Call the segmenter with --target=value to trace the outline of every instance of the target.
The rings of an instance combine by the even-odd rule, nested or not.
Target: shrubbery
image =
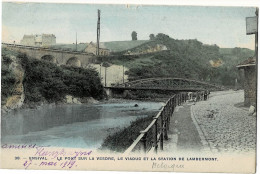
[[[101,149],[107,149],[118,152],[124,152],[135,140],[140,134],[140,131],[145,129],[151,122],[155,113],[150,113],[152,114],[147,117],[144,118],[140,118],[132,122],[131,121],[131,125],[113,134],[108,136],[104,141],[101,147]]]
[[[97,72],[93,68],[86,69],[75,67],[62,66],[58,66],[52,63],[46,61],[42,61],[34,59],[30,59],[24,54],[19,54],[17,59],[20,59],[22,65],[25,70],[25,76],[23,81],[25,93],[25,102],[39,102],[45,100],[48,102],[53,102],[62,101],[66,95],[71,95],[75,97],[92,97],[98,99],[103,99],[103,87]]]

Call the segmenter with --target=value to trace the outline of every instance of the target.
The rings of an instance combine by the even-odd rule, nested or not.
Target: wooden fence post
[[[158,146],[157,142],[158,142],[157,138],[158,132],[158,127],[157,123],[158,125],[157,119],[157,117],[155,122],[154,129],[155,129],[154,132],[155,130],[154,141],[155,152],[157,155],[158,150]]]
[[[160,150],[163,150],[163,133],[164,135],[163,126],[163,115],[161,112],[160,119],[161,122],[160,126],[161,130],[160,131]]]
[[[141,151],[145,154],[147,150],[147,132],[145,132],[144,135],[141,140],[140,140],[142,145],[141,150]]]
[[[167,121],[167,114],[166,116],[167,113],[165,109],[162,115],[163,117],[163,125],[164,139],[167,140],[168,140],[167,128],[167,124],[169,123],[167,123],[168,119]]]

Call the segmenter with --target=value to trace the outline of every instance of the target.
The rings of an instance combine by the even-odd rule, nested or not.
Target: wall
[[[109,87],[115,84],[119,83],[119,84],[123,83],[123,66],[119,65],[111,65],[110,67],[104,68],[106,67],[101,67],[101,76],[102,80],[101,80],[103,85],[105,85],[105,69],[106,71],[106,78],[107,86]],[[100,75],[100,65],[98,64],[90,64],[90,66],[94,67]],[[124,82],[128,81],[128,76],[126,75],[124,75]],[[124,72],[128,71],[128,68],[124,67]]]
[[[51,34],[43,34],[42,37],[42,46],[44,46],[55,45],[56,43],[56,39],[55,35]]]
[[[21,43],[22,45],[35,46],[35,39],[33,35],[24,35],[23,40],[22,38]]]
[[[255,104],[256,104],[256,72],[255,66],[249,66],[244,68],[245,79],[244,80],[244,89],[245,93],[244,94],[244,104],[245,106],[249,106]]]

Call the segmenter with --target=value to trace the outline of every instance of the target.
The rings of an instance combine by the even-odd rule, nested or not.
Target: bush
[[[103,87],[97,72],[93,69],[89,68],[89,69],[78,68],[76,67],[60,66],[60,67],[50,62],[42,61],[34,59],[29,59],[25,54],[19,54],[18,57],[21,63],[25,70],[25,75],[23,83],[25,88],[25,102],[38,102],[44,100],[51,102],[55,102],[62,101],[66,95],[71,95],[75,97],[92,97],[98,99],[103,99]]]
[[[140,131],[145,129],[151,122],[155,113],[151,113],[148,117],[143,118],[139,118],[136,120],[131,122],[130,126],[124,128],[117,132],[112,135],[109,135],[104,141],[101,147],[101,149],[108,149],[114,151],[120,152],[124,152],[136,139],[140,134]]]

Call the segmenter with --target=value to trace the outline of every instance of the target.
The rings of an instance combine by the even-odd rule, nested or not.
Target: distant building
[[[243,69],[244,71],[245,78],[244,81],[244,105],[246,106],[255,105],[256,103],[256,87],[257,83],[256,72],[256,59],[255,57],[251,57],[246,60],[242,62],[238,65],[237,66],[238,69]]]
[[[85,52],[92,53],[95,55],[96,55],[96,44],[92,42],[90,42],[87,46],[85,50]],[[110,55],[110,50],[106,48],[104,48],[102,44],[100,44],[99,53],[99,55],[105,56]]]
[[[48,46],[55,45],[56,43],[56,39],[55,35],[51,34],[43,34],[41,35],[24,35],[23,38],[20,43],[21,45],[34,46],[40,46],[38,47],[44,46]]]

